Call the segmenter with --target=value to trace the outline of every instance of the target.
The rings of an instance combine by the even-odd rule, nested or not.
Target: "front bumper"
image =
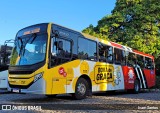
[[[42,78],[40,78],[40,79],[35,82],[34,82],[27,88],[21,88],[21,86],[17,86],[17,89],[16,87],[8,86],[8,89],[7,87],[8,91],[18,93],[25,93],[40,94],[46,94],[46,84],[44,79]]]

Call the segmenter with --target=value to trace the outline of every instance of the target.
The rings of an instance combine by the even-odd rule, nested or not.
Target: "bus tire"
[[[78,100],[86,98],[88,90],[89,90],[89,86],[87,82],[84,78],[79,78],[76,84],[75,91],[75,93],[73,95],[74,99],[77,99]]]
[[[134,87],[133,92],[134,94],[138,94],[140,91],[140,85],[139,80],[136,79],[134,83]]]

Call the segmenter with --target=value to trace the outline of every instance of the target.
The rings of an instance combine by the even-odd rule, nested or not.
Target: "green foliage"
[[[133,48],[134,49],[150,54],[155,55],[153,56],[157,59],[160,55],[160,4],[159,0],[117,0],[115,8],[113,10],[111,15],[108,15],[104,17],[100,20],[98,21],[98,25],[94,27],[95,26],[91,25],[87,28],[82,31],[82,32],[101,38],[116,42]],[[156,63],[160,62],[160,59],[159,61]],[[160,67],[159,65],[158,68]]]
[[[98,24],[95,28],[92,24],[87,28],[83,30],[83,32],[97,37],[106,39],[129,46],[133,48],[147,53],[152,54],[157,58],[160,52],[160,40],[159,42],[160,36],[160,4],[159,0],[117,0],[115,8],[113,10],[111,15],[108,15],[104,17],[100,20],[99,19]]]

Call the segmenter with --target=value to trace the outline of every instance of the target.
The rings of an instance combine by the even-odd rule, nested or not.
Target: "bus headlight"
[[[40,73],[36,75],[35,74],[34,81],[35,82],[41,78],[42,78],[43,74],[44,73]]]

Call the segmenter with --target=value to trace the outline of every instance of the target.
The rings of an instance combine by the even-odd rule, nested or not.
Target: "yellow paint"
[[[74,78],[72,86],[73,91],[75,92],[76,82],[77,84],[78,77]]]
[[[95,79],[97,84],[100,83],[110,83],[114,81],[113,75],[114,67],[111,65],[96,65],[95,68],[94,72],[95,70]]]
[[[109,41],[101,39],[99,39],[100,41],[101,42],[107,45],[110,45]]]
[[[81,61],[79,60],[75,60],[75,61],[71,63],[71,66],[74,68],[78,67],[80,65]]]
[[[66,93],[66,86],[63,84],[66,83],[66,79],[65,78],[63,79],[55,78],[54,77],[53,82],[52,86],[53,84],[52,89],[52,94],[59,94]]]
[[[107,89],[107,84],[105,83],[101,83],[100,86],[100,91],[106,91]]]
[[[9,73],[9,77],[14,78],[27,79],[32,78],[30,77],[34,77],[34,75],[33,74],[27,75],[28,74],[18,75],[10,75]]]
[[[93,40],[99,39],[97,38],[92,36],[84,33],[80,33],[85,37]]]
[[[67,79],[67,85],[70,85],[73,79]]]
[[[12,78],[14,79],[9,78],[8,80],[11,85],[18,85],[25,86],[29,84],[34,81],[34,77],[26,79],[16,79]],[[22,74],[22,76],[23,76],[23,75]]]
[[[93,86],[96,85],[94,73],[94,71],[92,71],[89,76],[90,76],[90,77],[92,81],[91,81]]]
[[[80,66],[80,71],[81,75],[85,74],[88,75],[89,69],[89,64],[85,61],[83,61]]]

